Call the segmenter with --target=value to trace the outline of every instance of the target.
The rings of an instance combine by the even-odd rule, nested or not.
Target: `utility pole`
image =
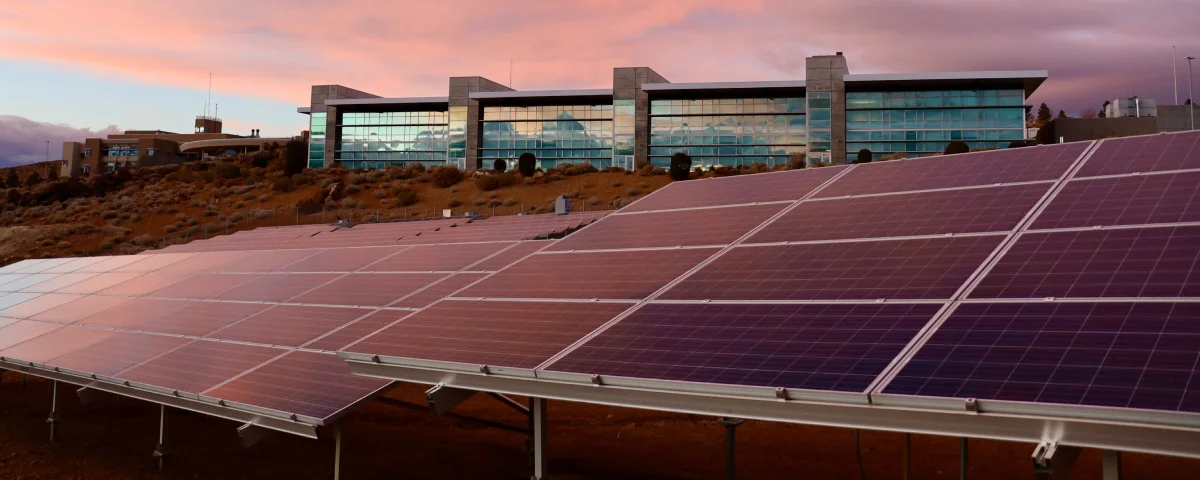
[[[1189,105],[1190,127],[1191,130],[1195,130],[1195,121],[1194,116],[1195,108],[1194,83],[1192,65],[1192,61],[1196,58],[1192,56],[1188,56],[1184,58],[1188,60],[1189,76],[1189,101],[1192,103]]]
[[[50,155],[49,150],[50,146],[50,142],[48,139],[46,142],[46,161],[48,162],[50,159]]]
[[[1172,45],[1172,57],[1173,75],[1174,97],[1174,101],[1175,105],[1179,105],[1178,85],[1177,70],[1177,66],[1176,47]]]

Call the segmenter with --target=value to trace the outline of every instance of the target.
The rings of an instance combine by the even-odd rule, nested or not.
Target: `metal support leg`
[[[960,439],[960,480],[968,480],[968,439],[964,437]]]
[[[1102,477],[1103,480],[1120,480],[1121,476],[1121,452],[1112,450],[1103,450]]]
[[[904,438],[903,451],[903,465],[902,480],[909,480],[910,476],[910,465],[911,443],[911,434],[906,433]]]
[[[47,421],[50,425],[50,441],[54,442],[56,438],[57,426],[59,419],[57,408],[57,389],[58,381],[54,380],[51,387],[52,397],[52,408]]]
[[[160,405],[160,423],[158,443],[156,449],[152,455],[158,459],[158,464],[160,472],[164,467],[165,459],[169,452],[166,442],[166,405]]]
[[[340,465],[342,446],[342,429],[340,424],[336,425],[334,434],[335,440],[334,472],[333,477],[334,480],[340,480]]]
[[[862,480],[866,480],[865,466],[863,460],[861,446],[861,432],[859,429],[855,429],[854,434],[855,452],[858,465],[860,472],[860,476]]]
[[[530,398],[533,464],[533,471],[532,480],[543,480],[547,479],[546,431],[547,417],[547,411],[546,400],[541,398]]]
[[[726,434],[726,476],[727,480],[734,480],[736,477],[735,448],[736,444],[736,428],[745,421],[737,418],[723,417],[718,422],[725,426]]]
[[[1049,442],[1045,442],[1036,447],[1032,457],[1035,475],[1040,480],[1052,478],[1056,480],[1068,480],[1082,448],[1069,446],[1062,446]]]
[[[23,389],[26,385],[26,375],[27,374],[23,373],[21,375],[21,386]]]

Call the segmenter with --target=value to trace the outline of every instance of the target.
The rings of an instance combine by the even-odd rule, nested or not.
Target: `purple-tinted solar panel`
[[[65,326],[59,324],[39,322],[23,320],[11,323],[0,328],[0,350],[7,349]]]
[[[1075,176],[1081,177],[1128,173],[1200,168],[1200,132],[1181,132],[1170,134],[1145,136],[1104,140]]]
[[[765,202],[798,200],[841,172],[841,168],[798,170],[708,179],[673,183],[643,200],[638,201],[623,211],[629,212]]]
[[[341,276],[337,274],[274,274],[262,276],[219,294],[212,298],[223,300],[283,302]]]
[[[955,233],[1010,231],[1025,216],[1050,188],[1050,184],[1033,184],[891,195],[806,202],[783,216],[750,238],[746,243],[759,243],[910,236]]]
[[[257,279],[261,275],[251,274],[196,274],[183,280],[152,292],[147,296],[163,298],[209,299],[228,290],[235,289],[248,282]]]
[[[513,298],[568,298],[643,299],[716,253],[717,248],[662,251],[648,250],[546,254],[535,255],[485,279],[455,296],[464,297]]]
[[[551,241],[526,241],[518,244],[494,256],[468,268],[473,271],[492,271],[501,269],[549,245]]]
[[[457,273],[445,279],[411,295],[397,302],[393,307],[410,308],[423,308],[437,301],[454,293],[486,276],[486,273]]]
[[[381,310],[351,323],[338,330],[305,345],[304,348],[322,350],[337,351],[378,330],[383,328],[400,319],[412,314],[413,311]]]
[[[1138,298],[1151,297],[1200,297],[1200,269],[1196,268],[1200,253],[1200,226],[1098,230],[1023,234],[970,294],[971,298],[1118,297]]]
[[[207,252],[198,254],[160,269],[160,272],[215,272],[228,271],[240,263],[261,252]]]
[[[784,204],[750,206],[627,215],[613,215],[598,223],[573,234],[548,249],[554,251],[667,247],[730,244],[788,206]]]
[[[367,273],[353,273],[337,279],[312,291],[291,299],[293,303],[328,305],[366,306],[379,307],[387,306],[394,301],[446,276],[445,274],[417,273],[393,274]]]
[[[549,366],[547,370],[630,377],[728,384],[862,392],[904,348],[940,308],[940,304],[886,304],[720,305],[648,304]]]
[[[816,197],[824,198],[844,196],[945,188],[1059,179],[1087,148],[1091,142],[1077,142],[1016,149],[1009,149],[954,155],[893,161],[860,165],[819,192]]]
[[[70,326],[62,328],[55,329],[37,337],[0,351],[0,357],[38,363],[44,363],[73,351],[89,347],[116,334],[111,331]]]
[[[364,248],[329,249],[288,266],[285,270],[293,272],[341,272],[356,271],[373,263],[405,250],[409,247],[369,247]]]
[[[346,349],[350,352],[453,362],[532,369],[630,307],[630,304],[479,301],[442,301]]]
[[[98,292],[104,295],[140,296],[146,295],[154,291],[190,278],[191,274],[175,273],[146,273]]]
[[[88,325],[127,329],[136,329],[143,324],[174,313],[188,306],[193,302],[174,300],[143,299],[134,299],[128,302],[87,317],[79,322]]]
[[[22,289],[20,291],[42,293],[54,292],[98,275],[94,273],[67,273],[58,275],[54,278]]]
[[[102,273],[94,277],[88,279],[60,289],[58,293],[84,294],[88,295],[97,293],[143,275],[139,273]]]
[[[371,312],[370,309],[299,306],[278,306],[210,335],[214,338],[263,344],[297,347]]]
[[[1200,303],[1146,303],[1059,303],[963,304],[948,318],[889,383],[883,393],[960,398],[970,398],[1195,412],[1200,412],[1200,383],[1197,379],[1197,360],[1200,356]]]
[[[141,272],[154,272],[180,261],[184,260],[195,255],[194,253],[168,253],[164,254],[157,254],[145,255],[146,259],[117,268],[111,271],[130,272],[134,273]]]
[[[944,237],[924,239],[735,248],[663,294],[660,299],[705,300],[835,300],[904,299],[949,299],[1000,243],[1004,236]]]
[[[286,352],[286,350],[259,346],[210,341],[198,340],[121,373],[117,376],[122,379],[190,393],[199,394],[229,379],[276,357]]]
[[[358,401],[371,396],[388,385],[389,381],[351,375],[344,360],[331,354],[295,351],[254,370],[226,384],[206,392],[207,396],[320,419],[327,419],[348,408]]]
[[[478,244],[440,245],[422,245],[416,246],[375,264],[370,267],[370,271],[457,271],[481,260],[507,247],[509,243],[482,243]]]
[[[87,296],[61,306],[49,309],[30,318],[34,320],[62,323],[73,323],[133,300],[125,297]]]
[[[286,271],[290,265],[321,251],[319,250],[282,250],[278,251],[258,251],[240,260],[236,264],[225,266],[222,271],[235,273],[252,272]]]
[[[265,310],[269,305],[249,303],[233,303],[199,302],[185,302],[186,306],[167,315],[148,320],[135,326],[137,330],[179,335],[203,336]]]
[[[1200,221],[1200,171],[1172,174],[1144,175],[1069,181],[1039,216],[1031,228],[1040,229],[1141,224],[1187,222]]]
[[[56,294],[45,294],[40,296],[0,310],[0,317],[17,318],[24,319],[29,318],[53,308],[68,304],[83,297],[78,295]]]
[[[77,371],[110,376],[153,358],[192,341],[187,338],[126,332],[113,332],[114,335],[91,346],[57,358],[47,363],[53,366]]]

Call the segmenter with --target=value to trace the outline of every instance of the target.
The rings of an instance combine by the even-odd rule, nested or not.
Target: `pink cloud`
[[[62,158],[62,142],[82,141],[86,138],[106,137],[107,135],[121,133],[121,129],[114,125],[98,130],[72,127],[68,125],[39,122],[21,117],[9,115],[0,115],[0,167],[5,167],[45,161],[47,154],[46,142],[50,141],[49,158],[54,161]]]

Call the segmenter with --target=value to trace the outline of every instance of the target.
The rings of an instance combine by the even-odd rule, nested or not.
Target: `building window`
[[[155,155],[155,149],[151,148],[149,149],[147,149],[147,154],[148,156],[152,156]]]
[[[90,148],[86,148],[84,151],[84,156],[89,157],[92,155],[92,151]]]
[[[90,165],[83,165],[82,168],[82,173],[85,174],[85,175],[90,173]]]
[[[770,166],[788,163],[793,157],[800,158],[805,155],[808,139],[806,129],[806,97],[769,98],[652,100],[650,106],[650,144],[649,155],[652,165],[668,166],[671,155],[680,151],[692,157],[694,166],[706,167],[719,166],[746,166],[761,162]]]
[[[68,161],[66,160],[62,160],[61,165],[63,167],[67,167],[68,165]]]

